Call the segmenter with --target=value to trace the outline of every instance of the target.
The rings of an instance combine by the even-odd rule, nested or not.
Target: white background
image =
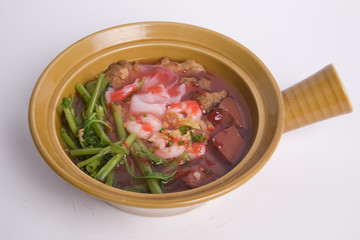
[[[2,1],[0,3],[0,72],[1,105],[0,224],[0,239],[177,239],[355,239],[360,240],[360,118],[359,114],[360,98],[360,1],[324,1],[305,0],[299,1],[186,1],[152,1],[148,0],[108,1],[91,0],[83,1]],[[35,148],[28,129],[27,112],[31,92],[40,74],[51,60],[72,43],[98,30],[121,24],[150,20],[184,22],[215,30],[236,40],[250,49],[267,65],[282,90],[310,75],[329,63],[334,63],[346,87],[354,108],[353,113],[319,123],[284,134],[276,151],[266,166],[251,180],[236,190],[183,215],[162,218],[142,217],[124,213],[72,187],[53,172],[43,160]]]

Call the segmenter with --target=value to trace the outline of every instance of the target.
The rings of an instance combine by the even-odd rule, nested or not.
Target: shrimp
[[[206,150],[206,148],[205,143],[202,143],[196,142],[191,144],[193,145],[187,150],[189,153],[190,159],[194,159],[199,157],[205,154]]]
[[[184,153],[187,148],[186,145],[187,141],[190,139],[187,135],[182,136],[179,130],[166,130],[160,133],[155,133],[152,137],[148,139],[148,141],[152,142],[152,146],[155,147],[154,154],[159,157],[161,158],[168,159],[179,157],[180,155]]]
[[[154,133],[154,132],[158,132],[161,128],[161,121],[151,114],[144,114],[135,118],[131,116],[129,118],[124,124],[124,126],[128,132],[133,133],[135,133],[139,138],[143,139],[147,139],[151,137]]]
[[[190,159],[195,159],[205,154],[206,150],[206,146],[205,143],[200,143],[198,142],[192,143],[191,147],[188,147],[186,143],[187,143],[188,139],[184,138],[171,139],[173,145],[169,146],[168,142],[166,142],[166,138],[161,138],[157,137],[153,142],[155,146],[159,147],[154,150],[154,154],[160,158],[169,159],[178,157],[186,151],[190,152],[189,153]],[[182,141],[181,145],[178,143]]]
[[[178,157],[185,152],[186,148],[185,146],[181,146],[177,144],[173,144],[172,146],[162,148],[158,148],[154,150],[154,154],[159,157],[165,159],[169,159]]]
[[[202,112],[200,107],[198,103],[196,101],[192,100],[186,100],[188,101],[174,103],[170,105],[166,112],[169,113],[175,113],[180,118],[178,119],[184,118],[193,120],[198,121],[200,121],[202,116]]]

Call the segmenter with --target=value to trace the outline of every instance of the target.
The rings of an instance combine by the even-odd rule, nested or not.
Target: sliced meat
[[[108,78],[114,89],[118,89],[122,87],[127,84],[127,81],[129,76],[134,70],[134,69],[133,65],[126,61],[122,61],[120,62],[111,64],[105,73],[105,77]]]
[[[203,77],[204,78],[201,78],[198,82],[199,87],[202,89],[210,91],[211,89],[211,80],[208,79]]]
[[[198,74],[206,71],[204,67],[200,64],[190,59],[186,60],[183,62],[179,62],[173,61],[167,58],[163,58],[162,60],[161,58],[160,64],[178,73],[187,73]]]
[[[182,77],[181,80],[181,82],[187,83],[191,84],[195,86],[198,86],[198,79],[195,77]]]
[[[220,132],[215,135],[212,139],[213,142],[217,148],[222,154],[225,158],[230,164],[235,164],[237,161],[239,155],[243,150],[245,146],[245,142],[243,138],[239,133],[236,127],[234,126],[231,127]]]
[[[224,98],[228,96],[228,92],[224,90],[217,92],[200,92],[198,97],[197,98],[197,99],[200,104],[202,109],[206,112],[208,112],[217,106]]]
[[[238,103],[231,97],[227,97],[223,99],[219,105],[219,108],[223,110],[223,113],[226,112],[232,116],[234,121],[234,125],[238,127],[243,127],[243,125],[241,109]]]
[[[210,182],[215,180],[226,173],[225,169],[218,161],[210,159],[199,159],[195,164],[191,166],[189,171],[186,176],[184,176],[183,180],[188,187],[194,188],[205,185],[206,184]]]
[[[193,86],[200,87],[201,89],[210,91],[211,89],[211,80],[208,79],[203,77],[199,79],[195,77],[183,77],[181,80],[182,82],[192,84]]]

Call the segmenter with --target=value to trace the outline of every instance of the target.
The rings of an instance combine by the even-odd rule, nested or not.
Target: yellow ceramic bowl
[[[329,86],[323,79],[335,79],[328,88],[331,96],[337,96],[333,104],[322,103],[313,91],[304,91],[304,87],[295,87],[284,92],[286,103],[284,107],[282,94],[271,74],[262,62],[244,46],[227,37],[212,31],[191,25],[163,22],[142,22],[114,27],[93,34],[73,44],[54,59],[42,73],[33,91],[29,108],[29,122],[32,136],[40,153],[54,171],[71,184],[79,189],[126,211],[146,215],[176,214],[195,207],[204,202],[224,194],[240,186],[257,173],[265,164],[277,146],[284,129],[289,130],[335,115],[351,111],[351,106],[332,65],[315,76],[316,80],[305,81],[306,88]],[[250,108],[254,128],[250,150],[243,160],[230,172],[221,178],[207,185],[187,191],[157,195],[130,192],[108,186],[91,178],[75,166],[65,151],[59,132],[61,111],[58,107],[62,98],[74,92],[75,85],[80,82],[84,83],[106,69],[109,64],[122,60],[134,61],[139,60],[159,59],[165,56],[177,60],[193,59],[230,82],[245,98]],[[310,98],[317,105],[312,106],[306,99],[305,107],[301,106],[302,98]],[[340,110],[334,110],[333,106],[340,106]]]

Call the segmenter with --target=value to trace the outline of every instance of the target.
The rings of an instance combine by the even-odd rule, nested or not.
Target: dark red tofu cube
[[[238,127],[243,127],[242,115],[243,115],[241,111],[243,111],[242,110],[238,103],[231,97],[227,97],[223,99],[219,105],[219,108],[224,110],[232,116],[234,121],[234,125]]]
[[[243,150],[245,146],[245,143],[243,137],[239,134],[238,129],[234,126],[231,127],[226,129],[216,134],[212,139],[216,147],[230,164],[235,164],[237,161],[239,155]]]

